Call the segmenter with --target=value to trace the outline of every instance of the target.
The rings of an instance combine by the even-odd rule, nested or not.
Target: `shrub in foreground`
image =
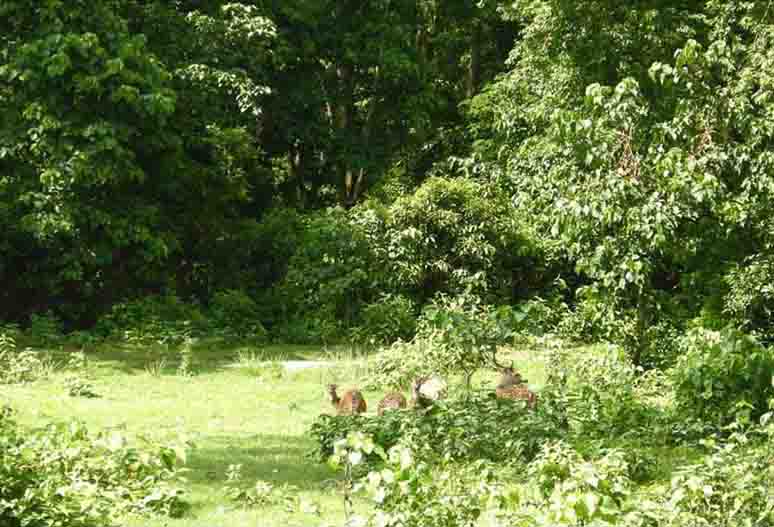
[[[52,424],[41,430],[26,430],[16,423],[10,410],[5,408],[0,415],[0,524],[5,527],[40,526],[94,527],[114,525],[117,518],[128,513],[158,513],[174,516],[182,515],[186,507],[180,486],[178,465],[186,457],[181,446],[150,443],[142,450],[128,446],[124,437],[117,432],[92,434],[79,422]]]
[[[734,330],[718,331],[697,330],[690,333],[681,340],[683,351],[671,373],[675,389],[676,403],[681,414],[691,419],[718,426],[726,425],[740,418],[749,421],[758,420],[768,409],[768,402],[774,395],[774,350],[763,346],[751,337]]]
[[[346,437],[351,432],[361,432],[369,435],[385,452],[400,442],[409,446],[419,455],[426,459],[467,460],[482,459],[498,462],[516,462],[527,461],[536,455],[544,441],[561,436],[561,431],[551,419],[539,409],[535,411],[528,410],[523,402],[497,399],[487,394],[474,394],[469,397],[440,401],[426,411],[418,411],[411,409],[388,412],[381,416],[338,416],[320,415],[313,424],[310,432],[315,440],[315,448],[310,454],[319,461],[327,460],[333,453],[335,442]]]

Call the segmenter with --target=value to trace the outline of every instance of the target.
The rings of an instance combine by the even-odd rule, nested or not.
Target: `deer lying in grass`
[[[329,398],[338,415],[351,415],[363,413],[367,410],[367,404],[361,392],[357,389],[353,389],[345,391],[341,398],[338,396],[337,391],[338,386],[335,384],[329,384],[328,389]]]
[[[378,403],[377,414],[381,416],[386,410],[393,410],[402,409],[407,407],[407,401],[404,395],[399,392],[390,392],[382,398],[382,400]]]
[[[515,400],[526,400],[528,408],[535,408],[537,404],[537,395],[529,389],[526,384],[526,380],[522,378],[520,374],[512,366],[501,369],[501,376],[500,381],[495,390],[496,397]]]

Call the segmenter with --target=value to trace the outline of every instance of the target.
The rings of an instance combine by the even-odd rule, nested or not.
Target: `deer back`
[[[504,386],[498,386],[495,391],[498,398],[517,400],[523,400],[527,402],[528,407],[535,408],[537,404],[537,397],[535,393],[528,389],[526,385],[522,384],[502,387]]]
[[[379,415],[383,415],[384,411],[406,408],[407,404],[407,400],[403,394],[398,392],[390,392],[378,403],[377,414]]]

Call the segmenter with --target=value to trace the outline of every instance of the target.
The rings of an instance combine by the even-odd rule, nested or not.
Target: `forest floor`
[[[60,370],[46,380],[22,386],[0,386],[0,395],[17,409],[19,421],[39,427],[51,421],[77,417],[93,429],[120,429],[132,439],[147,435],[160,439],[173,438],[182,431],[193,440],[185,473],[190,511],[181,519],[140,517],[127,519],[127,526],[170,527],[237,527],[342,525],[345,518],[338,472],[307,457],[314,444],[307,433],[313,420],[321,413],[331,412],[324,386],[332,382],[351,387],[371,375],[370,359],[345,347],[330,348],[290,346],[243,349],[214,344],[196,347],[187,374],[179,372],[179,351],[160,352],[158,347],[103,346],[87,354],[89,361],[84,374],[100,397],[91,399],[68,396],[64,383],[66,372]],[[242,465],[242,482],[246,487],[262,480],[273,484],[281,498],[271,505],[258,508],[243,507],[225,496],[228,466]],[[539,390],[544,376],[542,357],[527,350],[511,354],[533,388]],[[494,387],[495,372],[484,372],[475,379],[482,387]],[[372,413],[382,393],[364,391]],[[329,364],[304,369],[304,361],[323,361]],[[292,360],[290,370],[282,364]],[[362,500],[356,507],[368,507]]]

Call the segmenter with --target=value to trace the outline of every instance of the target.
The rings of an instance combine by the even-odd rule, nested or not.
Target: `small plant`
[[[189,377],[193,375],[192,367],[193,357],[193,347],[196,340],[189,337],[186,337],[179,349],[179,353],[180,359],[177,370],[177,374],[184,377]]]
[[[439,464],[428,463],[408,446],[400,444],[389,450],[384,467],[370,472],[357,486],[366,489],[373,500],[376,510],[370,519],[374,525],[413,527],[444,527],[449,526],[472,527],[480,525],[479,520],[486,510],[493,508],[499,502],[500,488],[492,463],[481,460],[466,464],[443,462]]]
[[[335,442],[333,454],[329,460],[329,464],[335,468],[342,468],[344,472],[344,490],[343,494],[345,515],[348,523],[353,516],[353,509],[352,496],[355,489],[356,471],[361,467],[367,456],[375,455],[382,459],[386,459],[386,455],[383,449],[373,441],[371,437],[361,432],[350,432],[346,437]]]
[[[95,391],[91,382],[77,375],[70,375],[64,378],[64,384],[67,392],[70,397],[98,398],[99,394]]]
[[[71,353],[66,364],[66,368],[72,372],[64,378],[65,388],[69,396],[74,397],[95,398],[99,397],[90,381],[91,371],[90,363],[86,355],[83,351],[79,351]]]
[[[540,395],[545,402],[545,411],[577,433],[599,437],[611,434],[639,433],[651,423],[651,419],[657,410],[637,397],[638,369],[632,363],[622,348],[611,345],[600,346],[593,352],[579,353],[571,349],[561,348],[553,350],[549,358],[547,383]]]
[[[54,372],[54,364],[49,360],[40,358],[36,352],[30,349],[18,350],[16,344],[15,338],[7,333],[0,333],[0,384],[16,384],[35,381],[49,377]]]
[[[296,489],[287,484],[281,487],[277,487],[273,483],[262,480],[258,480],[250,487],[245,487],[243,483],[242,468],[242,464],[233,464],[228,467],[226,474],[226,483],[224,489],[225,496],[232,501],[245,506],[261,508],[264,507],[280,505],[290,505],[293,500],[293,494]]]
[[[237,368],[249,376],[253,376],[261,380],[272,381],[282,379],[285,375],[285,369],[280,361],[276,360],[268,361],[262,359],[256,352],[247,350],[239,350],[237,356]]]
[[[147,374],[153,377],[160,377],[163,373],[167,365],[166,359],[162,357],[162,358],[156,360],[150,361],[145,364],[144,368]]]
[[[584,525],[614,525],[626,515],[625,502],[631,491],[631,482],[628,478],[628,467],[623,451],[611,450],[599,459],[588,461],[568,445],[562,441],[545,444],[541,453],[530,465],[528,470],[530,481],[510,490],[509,495],[514,512],[509,516],[509,524],[549,527]]]

